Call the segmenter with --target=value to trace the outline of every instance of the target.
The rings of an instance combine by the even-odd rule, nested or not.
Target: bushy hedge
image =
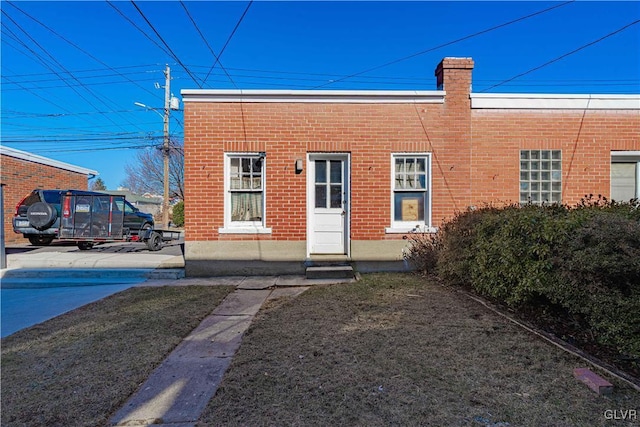
[[[172,221],[175,226],[179,227],[183,227],[184,225],[184,202],[180,201],[173,206],[172,213]]]
[[[616,347],[621,352],[640,357],[640,210],[636,201],[617,203],[590,197],[573,207],[563,205],[486,207],[457,214],[452,220],[445,223],[435,235],[411,235],[412,248],[407,257],[420,269],[434,272],[451,284],[472,287],[476,292],[502,301],[514,308],[550,304],[560,306],[572,315],[582,318],[599,342]]]

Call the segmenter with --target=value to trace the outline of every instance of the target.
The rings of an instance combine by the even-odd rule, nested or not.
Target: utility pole
[[[163,179],[164,189],[162,213],[163,228],[168,229],[169,227],[169,158],[170,152],[169,129],[170,100],[171,96],[170,87],[170,68],[167,64],[164,72],[165,78],[165,96],[164,109],[163,128],[164,136],[162,152],[163,150],[163,158],[164,174]]]

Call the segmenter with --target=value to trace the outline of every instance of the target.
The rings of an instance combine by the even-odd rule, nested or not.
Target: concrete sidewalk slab
[[[48,252],[21,254],[7,254],[7,268],[12,269],[29,269],[90,268],[119,268],[123,269],[142,268],[184,268],[184,260],[183,256],[155,254],[151,252],[145,253],[113,253],[84,251],[80,254],[75,252]]]
[[[278,276],[246,276],[242,282],[238,286],[239,289],[267,289],[273,287],[276,283],[278,279]]]
[[[111,420],[112,425],[120,426],[143,425],[174,425],[193,426],[216,391],[226,370],[230,364],[234,353],[239,348],[243,334],[248,328],[255,315],[272,292],[271,290],[248,290],[238,289],[227,297],[198,327],[183,340],[140,388],[115,415]]]

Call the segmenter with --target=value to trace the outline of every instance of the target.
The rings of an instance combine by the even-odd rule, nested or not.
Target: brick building
[[[637,198],[640,187],[640,95],[581,95],[475,94],[471,92],[473,61],[469,58],[446,58],[436,67],[436,91],[345,91],[183,90],[185,131],[185,260],[188,275],[222,274],[302,273],[307,265],[321,261],[348,261],[361,271],[405,268],[402,262],[406,234],[412,230],[432,231],[454,212],[487,203],[529,202],[561,202],[571,204],[590,193],[621,199]]]
[[[3,186],[4,196],[4,218],[5,244],[28,242],[22,235],[13,233],[12,219],[18,203],[35,188],[49,189],[88,189],[88,178],[98,175],[96,171],[91,170],[4,146],[0,146],[1,171],[0,182]]]

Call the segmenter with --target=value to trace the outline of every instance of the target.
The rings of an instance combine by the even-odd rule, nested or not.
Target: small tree
[[[172,221],[176,227],[183,227],[184,225],[184,202],[180,201],[173,206],[172,215]]]
[[[125,170],[127,177],[122,184],[125,187],[138,194],[150,193],[157,194],[163,194],[164,188],[163,184],[164,178],[163,154],[161,149],[155,148],[148,148],[137,152],[132,162],[125,165]],[[176,199],[184,200],[184,154],[183,147],[174,141],[171,141],[169,152],[169,199]]]
[[[90,190],[95,191],[106,191],[107,189],[105,184],[103,180],[99,177],[90,183]]]

